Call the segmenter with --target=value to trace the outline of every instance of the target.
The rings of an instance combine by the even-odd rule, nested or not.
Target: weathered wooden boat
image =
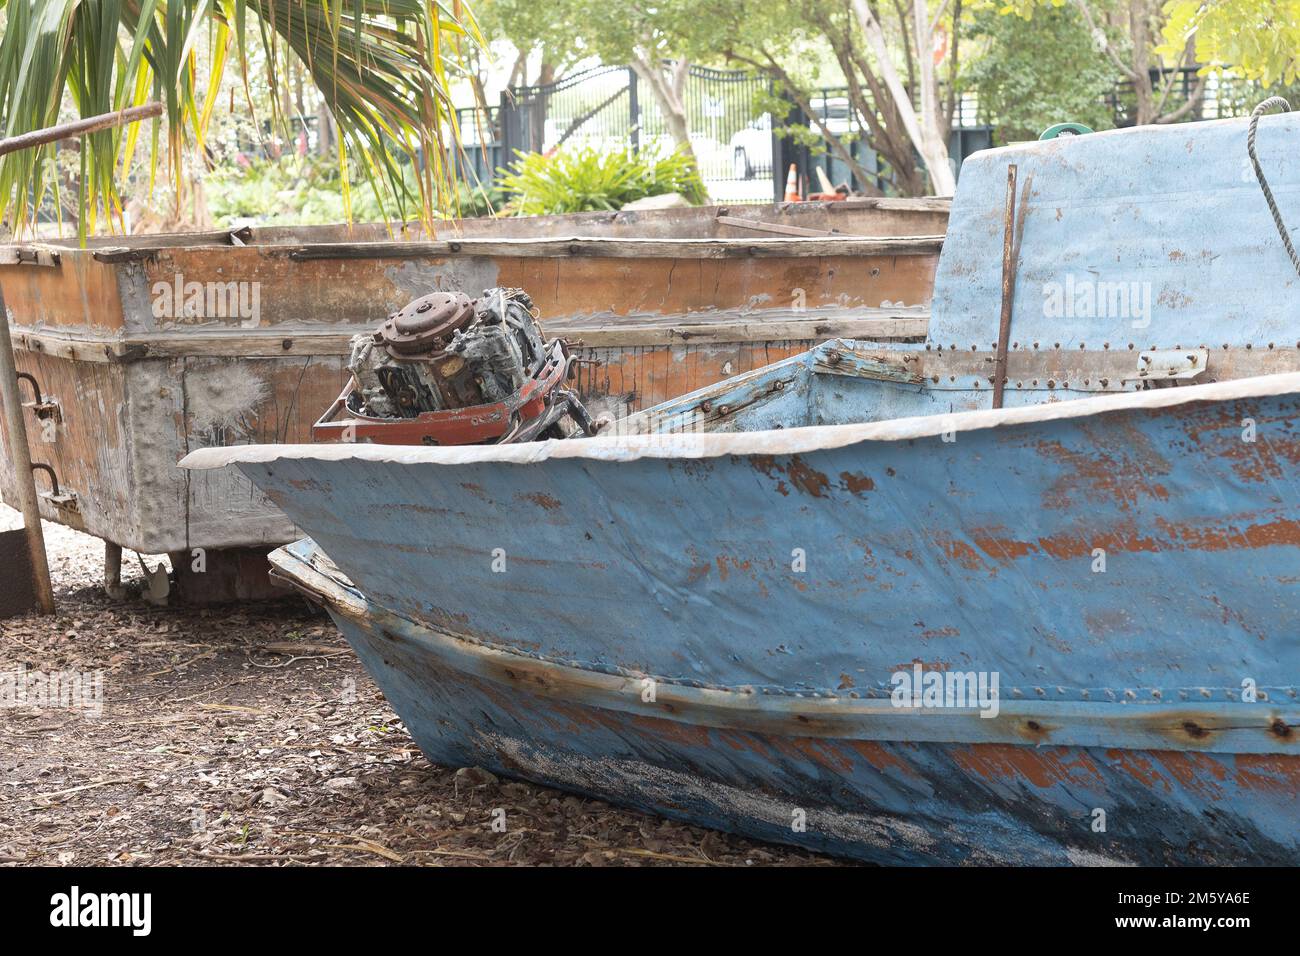
[[[1297,279],[1254,182],[1241,176],[1246,124],[1231,122],[1116,132],[980,153],[966,161],[938,274],[929,342],[908,348],[841,339],[633,415],[597,438],[487,447],[431,448],[368,445],[260,446],[196,451],[181,464],[197,470],[234,464],[312,536],[272,555],[278,574],[325,605],[431,760],[494,770],[720,828],[885,863],[1294,863],[1300,848],[1300,601],[1300,506],[1293,472],[1300,457]],[[989,407],[992,324],[1002,266],[1003,200],[1008,162],[1028,181],[1004,409]],[[1097,309],[1068,318],[1045,306],[1055,288],[1088,279],[1152,285],[1139,316]],[[1300,195],[1300,165],[1281,148],[1300,134],[1300,117],[1261,123],[1260,152],[1274,158],[1276,195]]]
[[[243,229],[232,233],[124,237],[0,247],[0,275],[21,371],[29,377],[32,457],[50,468],[41,483],[43,515],[108,541],[111,566],[124,547],[147,553],[172,553],[182,593],[192,599],[248,597],[266,581],[265,552],[300,535],[284,515],[236,474],[187,475],[176,468],[178,458],[196,448],[252,442],[309,442],[315,417],[341,392],[351,336],[369,330],[412,299],[439,289],[476,295],[494,284],[529,289],[549,334],[577,342],[578,387],[594,410],[620,416],[808,348],[831,334],[918,341],[924,336],[935,267],[947,216],[946,200],[864,200],[858,201],[480,220],[449,224],[431,241],[414,230],[394,239],[380,226]],[[6,458],[0,460],[0,491],[13,502],[12,476]],[[191,573],[195,548],[204,550],[203,574]]]

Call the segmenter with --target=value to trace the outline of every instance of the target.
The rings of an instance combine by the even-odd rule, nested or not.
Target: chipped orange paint
[[[951,758],[961,769],[994,783],[1005,783],[1021,778],[1042,790],[1059,784],[1101,786],[1103,779],[1099,770],[1087,753],[1064,747],[1033,747],[1010,744],[976,744],[965,747],[954,747]]]
[[[970,537],[976,547],[987,555],[1004,564],[1014,560],[1038,553],[1038,547],[1032,543],[1019,541],[1005,536],[1007,529],[1000,527],[992,529],[978,529],[971,532]]]
[[[845,471],[840,473],[841,488],[857,496],[861,496],[865,492],[874,491],[875,485],[873,479],[865,475]]]
[[[975,571],[988,570],[987,566],[977,553],[969,544],[946,535],[937,535],[933,536],[935,542],[949,560],[954,561],[966,570]]]
[[[1042,494],[1043,507],[1059,510],[1068,510],[1098,497],[1112,499],[1125,511],[1134,507],[1145,497],[1166,501],[1170,494],[1164,486],[1151,480],[1151,476],[1169,473],[1169,466],[1159,451],[1142,431],[1131,423],[1108,418],[1105,430],[1084,429],[1095,439],[1105,435],[1105,442],[1094,440],[1087,453],[1068,449],[1059,440],[1040,440],[1034,446],[1038,454],[1063,462],[1067,466],[1064,475]]]
[[[906,776],[915,778],[919,776],[916,770],[906,761],[888,749],[884,744],[875,741],[856,740],[845,742],[848,747],[868,762],[872,767],[878,771],[896,770]]]
[[[1099,548],[1108,552],[1152,553],[1167,550],[1189,550],[1222,551],[1283,546],[1300,546],[1300,521],[1281,519],[1238,527],[1231,525],[1214,526],[1176,524],[1158,518],[1154,523],[1164,537],[1154,537],[1138,531],[1136,524],[1131,523],[1087,536],[1073,535],[1058,535],[1029,542],[982,533],[974,538],[981,551],[997,559],[1025,557],[1041,550],[1054,558],[1062,560],[1089,557]]]
[[[1300,791],[1300,756],[1273,754],[1236,755],[1234,760],[1235,770],[1234,781],[1239,787],[1256,791],[1267,791],[1282,795],[1294,800]]]
[[[707,749],[711,747],[711,729],[705,726],[640,714],[634,714],[627,718],[632,725],[656,738],[674,742],[686,746]],[[610,729],[618,731],[620,722],[612,716],[609,725]]]
[[[921,634],[921,638],[926,640],[938,637],[955,637],[960,636],[960,632],[958,628],[950,625],[939,628],[925,630]]]
[[[770,739],[771,745],[776,752],[797,761],[802,757],[821,767],[836,773],[853,771],[853,763],[846,755],[839,753],[833,743],[819,739],[799,737],[787,737],[775,736]]]
[[[1110,749],[1106,751],[1106,758],[1111,760],[1117,768],[1122,770],[1143,786],[1150,789],[1159,784],[1167,791],[1171,790],[1168,781],[1153,767],[1151,760],[1138,751]]]
[[[790,487],[776,475],[785,475],[794,488],[815,498],[822,498],[831,486],[829,478],[821,472],[813,468],[799,455],[791,456],[788,466],[780,465],[773,455],[751,455],[749,459],[752,467],[777,481],[776,490],[784,496],[788,496]],[[859,496],[863,493],[875,489],[874,481],[868,476],[846,472],[840,474],[840,488]]]
[[[820,498],[830,485],[826,475],[809,466],[803,458],[796,455],[791,458],[787,473],[792,484],[797,488],[815,498]]]
[[[557,499],[544,493],[537,492],[518,495],[521,499],[527,500],[548,511],[553,511],[561,508],[561,502]]]
[[[1227,772],[1222,763],[1212,755],[1193,751],[1157,751],[1152,755],[1172,777],[1184,788],[1207,800],[1217,802],[1225,796],[1224,789],[1221,785],[1227,781]]]

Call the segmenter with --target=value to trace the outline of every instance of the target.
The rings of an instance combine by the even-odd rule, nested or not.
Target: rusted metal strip
[[[24,149],[46,145],[50,143],[113,128],[142,120],[161,116],[163,107],[161,103],[152,103],[94,116],[52,127],[32,131],[0,140],[0,156]]]
[[[992,408],[999,409],[1003,407],[1003,397],[1006,380],[1007,353],[1009,346],[1011,318],[1015,287],[1014,242],[1015,233],[1017,165],[1009,164],[1007,170],[1007,187],[1004,220],[1001,308],[994,374]]]

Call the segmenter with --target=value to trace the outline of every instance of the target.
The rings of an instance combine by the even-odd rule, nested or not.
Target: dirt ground
[[[273,865],[688,865],[835,864],[835,860],[662,820],[537,786],[498,778],[480,769],[433,766],[428,762],[328,619],[299,599],[207,610],[150,607],[137,596],[144,578],[133,553],[124,555],[124,577],[132,594],[123,602],[111,602],[101,590],[103,546],[97,539],[45,523],[59,613],[53,618],[26,617],[0,621],[0,675],[80,671],[87,706],[33,706],[29,698],[0,705],[0,865],[220,864]],[[0,504],[0,528],[20,526],[17,514]],[[494,808],[505,808],[506,832],[491,829]],[[102,694],[95,693],[95,671],[102,671]]]

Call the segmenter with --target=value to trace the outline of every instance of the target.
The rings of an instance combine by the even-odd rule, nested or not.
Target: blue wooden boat
[[[1300,498],[1300,323],[1295,322],[1297,280],[1254,180],[1241,175],[1245,122],[1122,131],[986,152],[966,161],[940,266],[928,343],[909,349],[841,339],[619,421],[615,433],[582,440],[461,448],[347,445],[215,447],[190,454],[186,468],[236,466],[311,536],[273,555],[278,574],[326,606],[432,762],[476,766],[723,829],[883,863],[1294,863],[1300,850]],[[1019,165],[1024,212],[1004,409],[988,408],[1001,263],[1002,200],[1008,162]],[[1296,118],[1266,118],[1258,139],[1280,204],[1300,200]],[[1137,311],[1048,307],[1090,280],[1152,292]]]

